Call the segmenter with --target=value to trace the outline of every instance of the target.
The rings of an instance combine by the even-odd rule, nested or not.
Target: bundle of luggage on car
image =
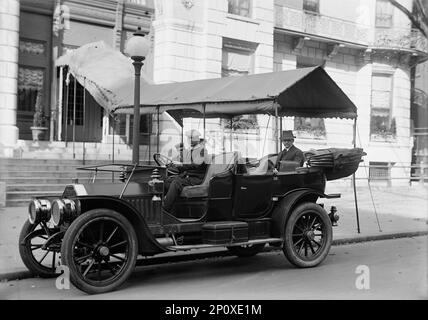
[[[326,175],[327,180],[333,180],[346,177],[353,174],[358,169],[359,163],[363,161],[361,157],[367,155],[362,148],[331,148],[327,149],[310,150],[304,153],[308,167],[317,168],[322,168]]]

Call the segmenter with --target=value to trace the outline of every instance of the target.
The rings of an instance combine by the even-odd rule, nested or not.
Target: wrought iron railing
[[[281,28],[302,33],[316,35],[325,37],[364,45],[368,45],[370,28],[366,26],[340,19],[318,14],[318,13],[295,9],[279,5],[275,5],[275,26]]]
[[[416,50],[422,52],[428,53],[428,40],[419,30],[407,28],[376,28],[328,16],[313,12],[291,8],[276,4],[275,7],[275,27],[292,31],[308,35],[315,35],[335,40],[354,43],[377,48],[404,50]]]
[[[416,29],[404,28],[375,28],[375,35],[373,44],[373,48],[374,47],[403,50],[401,49],[414,50],[424,52],[428,54],[428,40],[420,31]]]
[[[146,6],[148,1],[146,0],[125,0],[126,3],[131,3],[141,5]]]

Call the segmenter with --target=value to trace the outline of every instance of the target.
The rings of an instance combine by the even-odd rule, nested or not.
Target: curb
[[[20,280],[29,278],[34,277],[32,273],[31,272],[27,270],[22,270],[24,271],[19,271],[1,274],[0,275],[0,280],[1,282],[13,280]]]
[[[200,253],[191,253],[180,255],[137,260],[136,266],[146,266],[159,264],[183,262],[193,260],[213,258],[232,256],[232,254],[224,250],[219,251],[215,251]],[[406,232],[375,235],[365,236],[350,238],[346,238],[333,240],[332,245],[336,246],[357,243],[384,240],[415,237],[428,235],[428,230],[424,231]],[[0,274],[0,281],[2,282],[14,280],[21,280],[35,277],[29,270],[24,270],[4,274]],[[271,252],[280,250],[280,248],[271,247],[265,249],[264,252]]]
[[[381,240],[397,239],[401,238],[410,237],[424,236],[428,235],[428,230],[423,231],[403,232],[392,233],[388,234],[373,235],[357,237],[350,238],[346,238],[333,240],[332,245],[343,245],[348,244],[365,242]]]

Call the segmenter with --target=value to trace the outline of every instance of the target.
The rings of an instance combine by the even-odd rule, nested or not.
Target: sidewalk
[[[327,185],[326,193],[341,193],[342,197],[338,199],[322,199],[318,202],[325,202],[325,209],[329,212],[331,204],[336,206],[340,217],[339,225],[333,229],[334,235],[334,244],[392,238],[428,234],[428,187],[419,186],[405,187],[372,187],[372,193],[377,211],[381,232],[379,229],[370,194],[368,187],[357,187],[357,195],[359,208],[360,234],[357,233],[357,228],[353,190],[347,186],[343,186],[336,184]],[[0,209],[0,279],[22,278],[30,275],[21,260],[18,249],[18,239],[21,228],[27,217],[27,207],[7,208]]]

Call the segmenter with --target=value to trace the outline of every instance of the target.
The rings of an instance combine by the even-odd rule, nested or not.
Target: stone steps
[[[4,182],[6,186],[6,206],[27,206],[33,196],[50,196],[61,195],[64,190],[65,185],[72,183],[74,179],[78,178],[79,183],[89,183],[93,177],[94,171],[76,170],[79,167],[100,164],[108,164],[112,162],[108,161],[85,161],[85,166],[81,160],[42,159],[0,159],[0,181]],[[97,177],[97,181],[106,182],[112,181],[112,172],[98,172]],[[114,179],[117,181],[119,173],[114,173]],[[123,161],[123,163],[129,163],[129,161]]]
[[[60,184],[64,185],[73,182],[76,176],[71,177],[49,177],[43,176],[41,177],[16,177],[12,178],[12,177],[1,178],[2,181],[5,181],[7,186],[25,184],[33,185],[36,184]],[[112,180],[110,173],[109,175],[105,177],[97,176],[97,181],[104,182],[108,182]],[[81,177],[78,177],[78,183],[86,183],[92,179],[82,175]]]
[[[84,171],[74,170],[68,171],[58,169],[54,170],[42,171],[35,170],[35,171],[30,170],[16,171],[0,171],[0,179],[3,180],[8,179],[10,180],[14,178],[22,178],[29,177],[27,178],[38,177],[50,177],[54,176],[60,178],[78,178],[91,177],[93,173],[92,171]],[[107,172],[99,172],[96,177],[106,177],[110,176],[111,178],[111,173]]]

